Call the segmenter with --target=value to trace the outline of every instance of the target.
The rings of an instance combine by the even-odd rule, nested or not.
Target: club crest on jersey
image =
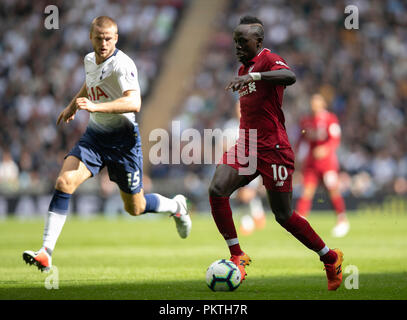
[[[94,87],[87,88],[88,97],[93,101],[98,101],[101,97],[105,97],[107,100],[109,97],[103,90],[103,89],[98,86]]]
[[[246,86],[245,86],[240,90],[239,91],[239,96],[241,97],[256,91],[256,86],[255,82],[251,82]]]
[[[103,69],[101,72],[101,74],[99,80],[102,80],[104,75],[106,71],[106,69]]]
[[[277,181],[275,185],[277,187],[283,187],[284,183],[284,181]]]

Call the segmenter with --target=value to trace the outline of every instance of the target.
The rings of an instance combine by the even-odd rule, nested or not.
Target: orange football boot
[[[333,251],[335,251],[337,255],[337,259],[335,263],[331,264],[324,264],[328,282],[328,290],[332,291],[338,289],[342,282],[342,264],[344,259],[343,258],[343,252],[339,249],[333,249]]]
[[[250,264],[251,260],[249,256],[245,253],[243,251],[242,255],[232,255],[230,259],[239,269],[241,273],[241,282],[244,280],[247,274],[245,270],[245,267]]]

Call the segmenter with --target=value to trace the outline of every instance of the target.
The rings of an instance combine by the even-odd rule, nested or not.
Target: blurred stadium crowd
[[[312,93],[321,92],[329,101],[330,109],[338,115],[342,128],[342,143],[338,153],[341,167],[341,187],[344,194],[351,194],[356,197],[372,197],[378,193],[407,194],[407,3],[398,0],[380,1],[344,1],[232,0],[227,10],[220,14],[215,24],[215,31],[208,47],[202,54],[201,65],[180,106],[178,119],[184,127],[205,128],[228,128],[235,115],[234,106],[237,96],[221,89],[235,76],[239,66],[234,54],[233,31],[241,16],[248,14],[258,16],[265,24],[265,46],[276,52],[284,58],[297,75],[297,82],[286,90],[283,105],[290,140],[293,146],[300,135],[298,121],[309,109],[309,98]],[[206,192],[208,181],[211,177],[207,167],[197,166],[183,166],[185,177],[185,187],[191,186],[190,193]],[[346,30],[344,26],[346,4],[356,5],[359,10],[359,30]],[[155,167],[151,178],[168,175],[179,176],[182,170],[176,166]],[[301,186],[301,175],[297,169],[294,184],[294,196]],[[297,155],[297,167],[301,164]]]
[[[0,189],[4,192],[27,190],[48,191],[52,187],[66,153],[80,137],[86,126],[89,116],[84,112],[79,112],[75,121],[61,129],[56,127],[56,120],[59,114],[77,92],[84,82],[83,59],[85,55],[93,50],[89,38],[89,26],[94,17],[107,14],[119,22],[119,40],[118,47],[134,59],[138,69],[139,80],[143,98],[148,94],[153,80],[158,74],[164,47],[172,35],[187,0],[132,1],[128,0],[115,1],[101,0],[79,1],[29,1],[1,0],[0,5],[0,17],[2,22],[0,26],[0,106],[1,110],[0,125]],[[59,30],[47,30],[44,26],[44,8],[49,4],[57,5],[59,12]]]
[[[238,67],[231,33],[242,15],[250,14],[258,16],[265,24],[265,46],[280,54],[297,74],[297,83],[286,90],[284,104],[287,131],[293,145],[300,135],[298,124],[299,118],[308,111],[310,95],[315,92],[322,92],[329,101],[331,110],[337,114],[342,126],[342,141],[339,153],[341,168],[342,192],[359,197],[372,197],[378,192],[407,194],[407,4],[401,0],[363,0],[347,1],[229,0],[227,8],[213,23],[214,31],[207,48],[203,52],[195,78],[185,90],[185,97],[180,103],[176,120],[180,120],[183,128],[226,128],[235,116],[234,106],[237,96],[222,89],[236,73]],[[53,1],[60,8],[60,24],[65,27],[57,32],[44,29],[42,20],[45,1],[22,1],[2,0],[0,6],[0,102],[0,191],[46,190],[53,184],[65,154],[82,134],[87,123],[87,113],[79,113],[79,117],[62,131],[55,126],[57,116],[83,82],[83,56],[91,50],[88,34],[89,23],[95,16],[108,14],[119,21],[119,47],[136,60],[143,97],[147,96],[159,69],[164,47],[171,37],[188,0],[146,1]],[[205,197],[213,166],[190,165],[152,166],[151,179],[183,177],[185,186],[192,197]],[[346,30],[344,26],[344,9],[347,4],[357,5],[359,12],[359,30]],[[295,181],[297,187],[301,185],[301,178],[298,171]]]

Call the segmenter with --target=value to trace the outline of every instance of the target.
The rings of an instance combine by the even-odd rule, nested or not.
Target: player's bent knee
[[[145,211],[146,203],[145,201],[136,205],[132,204],[126,204],[125,207],[126,212],[133,216],[138,216],[144,213]]]
[[[215,183],[211,183],[211,184],[208,190],[209,196],[214,197],[222,197],[229,196],[223,191],[225,190],[222,190],[221,186]]]
[[[290,217],[289,215],[275,215],[275,220],[281,225],[288,221]]]
[[[133,216],[137,216],[141,215],[144,211],[144,209],[138,207],[132,206],[126,206],[125,208],[126,212]]]
[[[306,187],[305,186],[304,191],[302,196],[307,199],[312,199],[314,196],[316,187],[314,186],[308,186],[310,187]]]
[[[64,175],[58,177],[55,184],[55,188],[60,191],[67,193],[73,193],[74,189],[75,191],[75,186],[73,182],[68,176]]]
[[[275,220],[280,224],[284,224],[291,216],[292,212],[290,212],[283,210],[272,208],[272,211],[275,216]]]

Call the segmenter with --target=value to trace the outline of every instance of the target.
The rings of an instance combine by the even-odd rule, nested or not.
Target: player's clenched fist
[[[232,89],[233,91],[237,91],[239,90],[249,83],[254,81],[252,77],[251,76],[247,74],[248,75],[239,76],[234,78],[228,85],[225,89],[226,90]]]
[[[76,99],[76,103],[78,107],[78,109],[83,110],[85,110],[89,112],[94,112],[96,111],[96,107],[95,104],[88,99],[84,97],[81,97]]]

